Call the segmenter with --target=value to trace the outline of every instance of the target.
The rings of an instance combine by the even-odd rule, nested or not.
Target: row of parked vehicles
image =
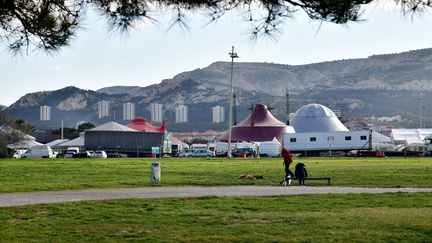
[[[231,153],[232,157],[277,157],[281,155],[281,145],[276,139],[272,141],[262,142],[251,142],[231,143]],[[222,157],[226,157],[228,154],[228,143],[224,142],[218,142],[213,144],[193,144],[190,149],[184,150],[178,154],[181,157],[211,157],[215,156]]]
[[[42,145],[38,146],[34,146],[26,150],[24,149],[17,149],[12,157],[17,158],[57,158],[61,157],[68,158],[107,158],[108,156],[106,152],[101,150],[93,151],[82,151],[77,147],[70,147],[67,149],[65,154],[61,154],[57,152],[52,150],[50,146]]]
[[[190,149],[184,151],[180,153],[179,157],[213,157],[217,156],[221,157],[227,155],[227,153],[218,153],[217,155],[215,151],[213,151],[205,149],[200,149],[196,150]],[[240,148],[238,149],[233,149],[231,153],[233,157],[257,157],[257,155],[252,148]]]

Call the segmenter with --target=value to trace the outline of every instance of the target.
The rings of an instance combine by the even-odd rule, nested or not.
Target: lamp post
[[[232,46],[232,50],[229,54],[231,58],[231,67],[230,86],[230,95],[229,114],[229,122],[228,141],[228,149],[227,154],[230,159],[232,157],[231,150],[232,129],[232,125],[233,113],[232,115],[233,107],[233,66],[234,58],[238,58],[237,52],[236,54],[234,51],[234,46]]]

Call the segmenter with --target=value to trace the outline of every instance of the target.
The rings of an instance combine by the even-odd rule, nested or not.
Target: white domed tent
[[[310,132],[320,132],[343,131],[349,131],[342,123],[337,117],[332,110],[325,106],[318,104],[309,104],[302,107],[296,112],[291,120],[291,124],[294,128],[297,133]]]

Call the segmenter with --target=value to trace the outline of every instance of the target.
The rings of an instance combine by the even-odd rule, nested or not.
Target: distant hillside
[[[286,88],[290,93],[290,105],[291,113],[307,103],[320,103],[334,109],[340,109],[343,118],[365,116],[390,116],[398,114],[416,121],[419,113],[419,94],[423,95],[424,117],[432,117],[432,91],[432,49],[425,49],[397,54],[377,55],[362,59],[354,59],[317,63],[305,65],[288,65],[268,63],[234,63],[234,83],[237,96],[237,122],[243,119],[251,112],[247,109],[254,103],[263,103],[276,108],[271,112],[281,120],[286,120],[285,101]],[[187,124],[174,124],[176,107],[181,104],[189,106],[189,126],[191,131],[199,129],[213,129],[211,107],[218,105],[225,106],[228,110],[230,62],[215,62],[207,67],[181,73],[160,83],[145,87],[131,86],[117,86],[102,88],[97,91],[85,90],[74,87],[68,87],[54,91],[37,92],[25,95],[5,110],[10,114],[28,121],[39,127],[57,127],[61,119],[65,120],[69,126],[74,126],[76,122],[83,120],[98,124],[114,118],[121,121],[122,103],[131,102],[136,103],[136,114],[150,119],[149,107],[151,103],[160,103],[164,105],[164,116],[174,131],[178,127],[183,129]],[[97,102],[103,99],[108,100],[113,104],[110,116],[100,121],[97,117]],[[52,122],[39,122],[39,108],[42,104],[52,106]],[[227,125],[220,125],[216,127],[223,128]]]
[[[164,104],[164,115],[166,120],[171,123],[175,120],[175,108],[181,104],[189,105],[189,120],[202,124],[211,122],[212,118],[212,107],[218,105],[228,105],[228,97],[226,92],[207,88],[200,82],[188,79],[174,84],[168,84],[154,85],[138,89],[131,93],[116,92],[112,87],[103,89],[111,94],[97,92],[89,90],[84,90],[74,87],[67,87],[61,90],[38,92],[25,95],[7,109],[7,111],[11,116],[23,119],[35,125],[40,128],[58,127],[61,120],[64,120],[66,126],[74,127],[77,121],[87,121],[95,124],[99,124],[113,119],[126,123],[129,121],[122,121],[122,104],[128,102],[133,102],[136,106],[136,115],[150,119],[150,113],[149,108],[151,103],[159,103]],[[112,104],[109,117],[98,119],[98,112],[97,102],[101,100],[107,100]],[[260,99],[257,95],[267,96],[262,93],[246,92],[239,93],[241,101],[249,105]],[[39,121],[39,107],[43,105],[47,105],[52,107],[52,121]],[[245,116],[248,112],[247,108],[239,111],[239,115]],[[263,100],[268,103],[273,99],[266,99]]]
[[[110,87],[105,87],[95,91],[97,92],[104,93],[112,95],[113,94],[134,94],[138,92],[143,88],[139,86],[112,86]]]
[[[424,49],[397,54],[377,55],[362,59],[353,59],[294,66],[268,63],[234,63],[234,86],[247,90],[258,90],[272,94],[283,95],[285,87],[294,92],[310,89],[318,89],[372,90],[428,91],[432,91],[432,49]],[[216,62],[205,68],[195,70],[178,74],[172,79],[163,81],[171,83],[186,79],[193,79],[204,83],[209,86],[217,88],[226,88],[229,84],[230,62]]]

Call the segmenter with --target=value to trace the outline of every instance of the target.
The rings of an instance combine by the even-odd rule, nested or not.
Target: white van
[[[28,149],[25,153],[21,155],[21,158],[55,158],[55,156],[50,146],[44,145],[37,145],[39,146],[34,146]]]
[[[275,157],[280,156],[282,147],[281,145],[275,137],[272,141],[268,141],[262,142],[259,143],[259,156],[262,157]]]
[[[74,156],[75,155],[80,153],[80,151],[79,147],[68,147],[65,155],[65,158],[73,158]]]

